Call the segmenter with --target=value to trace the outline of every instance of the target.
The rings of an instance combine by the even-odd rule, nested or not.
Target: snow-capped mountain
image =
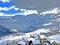
[[[43,15],[31,14],[32,15],[24,16],[19,15],[9,18],[5,19],[7,18],[1,18],[0,23],[1,25],[6,27],[10,29],[16,29],[22,32],[28,32],[33,31],[37,29],[42,28],[49,26],[53,26],[58,25],[60,24],[59,18],[60,18],[57,13],[56,16],[53,14],[46,14],[44,17]]]
[[[39,14],[34,14],[22,15],[8,16],[0,16],[1,21],[0,19],[0,25],[1,25],[9,29],[15,29],[21,32],[29,32],[34,31],[38,29],[49,27],[55,26],[59,26],[60,24],[60,13],[58,12],[60,12],[58,8],[54,8],[54,9],[48,11],[42,12]]]

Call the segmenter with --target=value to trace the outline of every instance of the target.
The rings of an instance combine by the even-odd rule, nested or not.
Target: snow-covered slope
[[[30,37],[31,35],[35,35],[36,37],[36,33],[38,35],[40,35],[40,33],[47,33],[51,31],[48,29],[38,29],[38,30],[28,33],[17,33],[13,35],[8,35],[4,37],[6,38],[2,37],[0,38],[3,40],[11,40],[22,39],[20,38],[25,37],[26,39]]]
[[[48,38],[52,39],[51,40],[51,42],[56,41],[54,42],[60,43],[60,34],[56,34],[56,35],[49,36]]]
[[[38,29],[38,30],[29,33],[19,33],[20,34],[8,35],[8,36],[2,37],[0,38],[0,44],[2,44],[3,43],[3,45],[4,45],[5,43],[7,43],[7,42],[13,42],[13,41],[17,41],[18,42],[18,45],[21,42],[22,44],[27,43],[23,41],[29,41],[29,40],[32,40],[34,44],[41,43],[39,41],[40,38],[45,38],[52,43],[53,41],[56,41],[57,43],[60,43],[60,39],[59,36],[60,36],[60,34],[52,35],[51,36],[47,37],[45,35],[41,35],[40,33],[47,33],[51,31],[49,29]],[[30,37],[33,36],[34,38]],[[41,37],[39,38],[39,37]],[[35,43],[35,42],[37,42]]]

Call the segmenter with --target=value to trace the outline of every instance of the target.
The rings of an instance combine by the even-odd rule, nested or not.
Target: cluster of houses
[[[37,32],[34,33],[32,34],[32,33],[28,34],[22,36],[20,35],[20,36],[9,37],[8,39],[3,39],[0,41],[0,45],[60,45],[60,42],[58,40],[59,40],[60,38],[59,38],[60,34],[58,36],[56,35],[55,36],[47,36],[47,34],[49,35],[50,34],[51,35],[51,32],[46,32],[46,33],[45,32],[41,32],[38,35]],[[54,38],[54,37],[56,37]],[[58,37],[58,38],[57,38]],[[58,38],[59,38],[59,39]],[[58,42],[57,41],[58,41]],[[58,43],[59,42],[59,43]]]

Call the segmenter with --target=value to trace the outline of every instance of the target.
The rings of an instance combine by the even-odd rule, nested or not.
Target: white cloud
[[[19,10],[19,8],[14,7],[16,6],[10,6],[12,7],[7,8],[9,7],[0,7],[0,11],[8,11],[12,9],[17,10]]]
[[[13,11],[21,11],[18,13],[12,14],[14,13],[10,14],[7,14],[3,12],[0,12],[0,16],[13,16],[18,15],[22,15],[26,16],[30,14],[38,14],[38,11],[36,10],[28,10],[24,9],[16,8],[16,6],[13,6],[9,7],[0,7],[0,11],[7,11],[7,12],[13,9],[15,10]],[[2,1],[4,0],[0,0]],[[6,1],[7,1],[8,0],[6,0]]]
[[[4,15],[4,13],[0,13],[0,16]]]
[[[10,2],[10,0],[0,0],[3,2]]]
[[[13,16],[18,15],[22,15],[26,16],[30,14],[37,14],[39,13],[35,10],[20,10],[23,12],[12,14],[0,13],[0,16]],[[9,9],[11,9],[10,7]]]
[[[30,14],[38,14],[38,11],[36,10],[29,10],[17,8],[14,6],[10,6],[12,7],[7,8],[9,7],[0,7],[0,11],[8,11],[14,9],[16,11],[20,10],[21,12],[15,14],[11,14],[10,16],[19,15],[25,15],[26,16]],[[4,14],[4,16],[9,16],[10,15],[6,15]],[[3,14],[1,15],[0,16],[3,16]]]
[[[14,15],[22,15],[26,16],[32,14],[37,14],[39,13],[35,10],[22,10],[24,9],[20,10],[23,12],[21,13],[11,14]]]
[[[16,16],[14,15],[7,14],[3,13],[0,13],[0,16]]]
[[[22,13],[17,13],[12,15],[20,15],[18,14],[26,16],[32,14],[38,14],[37,10],[22,10]],[[24,12],[23,13],[23,11],[24,11]]]
[[[58,19],[55,19],[55,21],[60,22],[60,18],[56,18]]]
[[[48,23],[46,23],[41,26],[48,26],[53,24],[50,22]]]
[[[23,13],[25,16],[31,14],[38,14],[37,10],[28,10]]]
[[[24,9],[19,9],[23,12],[26,12],[28,10]]]
[[[41,11],[40,15],[44,15],[43,16],[47,14],[56,14],[60,12],[60,10],[58,8],[54,8],[54,9],[48,11],[42,12]]]
[[[14,8],[14,10],[19,10],[19,8]]]

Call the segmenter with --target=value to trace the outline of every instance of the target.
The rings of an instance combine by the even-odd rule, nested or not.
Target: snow
[[[35,38],[29,38],[28,41],[32,41],[33,44],[40,44],[40,40]]]
[[[36,44],[40,44],[40,40],[33,40],[33,42],[31,43]]]
[[[40,44],[40,40],[38,39],[41,38],[42,39],[42,38],[45,38],[52,43],[54,40],[55,42],[60,43],[60,38],[59,37],[60,37],[60,34],[52,35],[52,36],[46,37],[45,35],[40,35],[40,34],[42,32],[42,33],[45,33],[46,32],[46,33],[50,31],[49,29],[46,30],[46,29],[39,29],[37,31],[31,32],[30,33],[26,33],[24,35],[19,35],[18,37],[17,35],[7,36],[0,40],[0,45],[6,45],[9,41],[18,41],[18,44],[22,44],[22,45],[25,45],[26,44],[26,41],[30,41],[30,40],[33,42],[33,44]],[[31,37],[31,34],[33,37]],[[38,38],[38,37],[40,37]],[[38,33],[37,32],[38,32]],[[33,38],[34,37],[34,38]],[[3,44],[2,44],[3,43]]]
[[[58,35],[54,35],[47,37],[51,39],[51,42],[56,41],[54,42],[60,43],[60,34],[56,34]]]
[[[8,41],[15,40],[23,39],[21,38],[25,36],[9,36],[11,37],[6,37],[0,40],[0,42]]]
[[[49,29],[46,30],[46,29],[39,29],[37,31],[34,31],[34,32],[25,33],[25,35],[19,35],[19,36],[7,36],[1,40],[16,40],[16,39],[21,39],[23,37],[28,39],[30,37],[30,35],[35,35],[35,37],[42,32],[49,32]],[[38,32],[38,33],[37,33]],[[37,35],[36,35],[37,34]]]
[[[0,42],[0,45],[7,45],[7,42]]]
[[[49,29],[38,29],[38,30],[34,32],[38,33],[37,32],[39,33],[44,32],[48,33],[46,32],[49,32]]]
[[[21,40],[21,41],[18,42],[18,44],[26,45],[25,44],[27,43],[25,42]]]
[[[18,32],[18,30],[16,29],[11,29],[11,32]]]
[[[41,26],[47,26],[52,25],[52,22],[48,22],[50,23],[46,23]]]
[[[40,37],[41,39],[44,38],[48,38],[44,35],[41,35]]]
[[[27,33],[25,33],[29,35],[32,34],[36,34],[45,33],[50,32],[50,29],[37,29],[36,31]]]
[[[12,21],[10,22],[13,23],[17,21],[17,19],[16,19]]]
[[[33,41],[35,39],[33,38],[29,38],[28,41]]]

